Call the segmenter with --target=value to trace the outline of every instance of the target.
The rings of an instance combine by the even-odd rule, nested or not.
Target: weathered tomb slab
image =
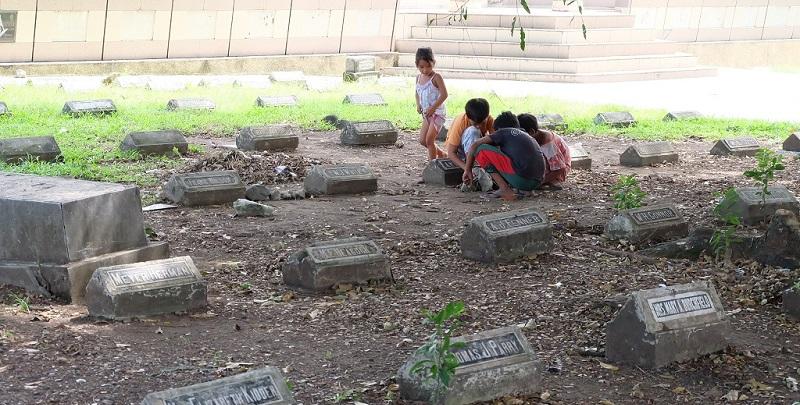
[[[226,404],[247,405],[292,405],[297,404],[284,378],[278,369],[274,367],[266,367],[233,376],[193,385],[149,394],[142,400],[142,405],[206,405]]]
[[[0,101],[0,116],[12,115],[11,114],[11,112],[6,103],[2,101]]]
[[[350,238],[346,239],[315,243],[289,257],[283,267],[283,274],[284,282],[289,286],[307,290],[320,291],[329,290],[340,284],[362,284],[374,280],[393,280],[388,258],[376,243],[366,238]]]
[[[643,144],[633,145],[620,155],[620,164],[624,166],[633,167],[639,167],[679,161],[679,156],[670,142],[654,142]]]
[[[257,106],[262,107],[292,107],[298,105],[298,98],[292,94],[287,96],[259,96],[256,101]]]
[[[630,112],[605,112],[597,114],[593,122],[597,125],[605,125],[609,126],[613,128],[620,128],[632,126],[637,123],[635,119]]]
[[[536,117],[539,128],[556,131],[562,131],[567,129],[568,127],[562,115],[558,114],[538,114],[534,116]]]
[[[377,58],[373,56],[363,55],[359,55],[357,56],[348,56],[345,63],[346,67],[346,72],[356,73],[361,72],[369,72],[376,71],[377,63]]]
[[[98,318],[121,320],[173,313],[184,313],[199,310],[207,307],[207,285],[190,257],[184,256],[174,258],[100,268],[95,271],[86,288],[86,303],[90,315]]]
[[[462,183],[463,169],[457,166],[449,159],[433,159],[425,168],[422,175],[424,183],[428,184],[446,186],[456,186]]]
[[[757,140],[751,137],[740,137],[738,138],[733,138],[720,140],[715,143],[710,152],[711,155],[723,155],[746,156],[755,156],[760,148],[760,146]]]
[[[178,99],[170,99],[167,104],[167,109],[171,111],[193,110],[202,111],[210,111],[216,109],[216,104],[212,100],[201,98],[182,98]]]
[[[204,172],[181,174],[174,174],[164,187],[164,194],[166,198],[173,202],[189,206],[216,205],[230,203],[244,197],[246,189],[237,172],[233,171],[210,171]]]
[[[588,152],[585,149],[582,144],[569,145],[571,161],[571,168],[581,170],[591,170],[592,166],[592,159]]]
[[[539,359],[518,327],[506,327],[469,335],[457,337],[451,341],[464,343],[465,347],[453,351],[458,363],[454,376],[440,403],[447,405],[463,405],[492,400],[508,396],[533,395],[541,390],[542,368]],[[434,403],[435,382],[411,371],[418,361],[425,359],[424,354],[416,351],[397,373],[400,397],[406,400]]]
[[[520,258],[549,252],[553,247],[552,226],[545,214],[533,209],[525,209],[482,216],[471,219],[460,240],[462,253],[466,258],[488,263],[497,263],[510,262]]]
[[[54,162],[62,159],[61,151],[54,137],[50,136],[40,136],[38,137],[28,137],[0,139],[0,161],[7,163],[19,163],[30,159],[42,162]]]
[[[236,138],[236,145],[238,149],[250,151],[282,151],[295,150],[299,145],[299,137],[292,126],[283,124],[273,125],[242,128]]]
[[[76,117],[83,115],[96,115],[100,116],[115,113],[117,109],[113,101],[109,99],[103,99],[101,100],[73,101],[66,102],[62,110],[63,113]]]
[[[387,104],[382,95],[375,93],[367,93],[365,94],[352,94],[346,95],[343,101],[344,104],[349,104],[367,106],[383,106]]]
[[[723,350],[727,347],[726,339],[729,332],[729,325],[719,297],[713,285],[709,281],[638,291],[633,293],[613,320],[607,326],[606,356],[609,361],[637,366],[644,368],[657,368],[676,362],[690,360],[711,353]]]
[[[314,165],[308,173],[304,181],[304,186],[307,193],[311,195],[334,194],[355,194],[373,192],[377,190],[377,177],[372,170],[368,166],[361,164],[343,164],[341,165]]]
[[[124,151],[136,151],[143,156],[158,155],[174,155],[176,151],[180,154],[184,154],[188,153],[188,142],[182,133],[176,130],[164,130],[160,131],[154,131],[134,132],[127,135],[120,145],[120,149]]]
[[[442,127],[437,135],[437,141],[442,142],[446,141],[449,131],[452,126],[454,119],[452,118],[447,118],[442,126]]]
[[[376,120],[378,121],[358,122],[353,122],[347,121],[344,125],[341,133],[340,140],[343,145],[393,145],[397,142],[398,136],[398,131],[390,121],[386,120]]]
[[[800,291],[796,288],[791,288],[786,290],[785,290],[782,296],[782,303],[783,311],[795,319],[800,321]]]
[[[673,111],[668,113],[663,117],[663,121],[676,121],[692,119],[703,118],[704,116],[700,112],[694,111]]]
[[[785,209],[796,214],[800,213],[800,203],[791,192],[785,186],[778,185],[768,187],[768,193],[765,199],[762,193],[762,188],[758,187],[751,187],[735,188],[732,195],[727,195],[720,204],[718,209],[722,217],[732,215],[741,219],[744,224],[749,225],[754,225],[773,216],[778,209]]]
[[[783,143],[783,149],[787,151],[796,152],[800,152],[800,132],[796,132],[791,134]]]
[[[606,235],[613,240],[623,239],[635,244],[651,241],[661,242],[686,237],[689,232],[689,225],[677,207],[672,204],[657,204],[644,207],[622,211],[611,219],[605,228]]]
[[[274,208],[270,206],[262,204],[246,199],[239,199],[232,203],[237,217],[270,217],[274,216]]]

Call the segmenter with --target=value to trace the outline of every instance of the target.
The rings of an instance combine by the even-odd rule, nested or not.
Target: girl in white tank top
[[[416,65],[420,72],[416,81],[416,92],[417,110],[422,116],[422,125],[420,133],[420,144],[428,149],[428,160],[447,157],[445,153],[434,142],[446,119],[446,108],[444,104],[448,96],[447,90],[442,77],[434,71],[435,61],[431,48],[418,48],[416,55]]]

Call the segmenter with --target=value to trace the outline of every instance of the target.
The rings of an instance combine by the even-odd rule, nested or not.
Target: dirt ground
[[[779,292],[792,280],[800,279],[800,273],[743,262],[727,267],[708,259],[697,262],[673,260],[649,264],[596,249],[630,250],[602,237],[600,230],[614,212],[609,192],[619,173],[637,173],[651,202],[668,200],[679,204],[692,225],[710,225],[714,194],[730,186],[749,184],[740,173],[756,164],[753,158],[709,157],[711,142],[691,141],[676,144],[682,163],[634,170],[618,166],[618,155],[632,141],[610,138],[573,138],[593,154],[594,171],[575,171],[562,192],[541,192],[515,203],[481,199],[479,193],[462,193],[455,189],[418,184],[424,164],[424,152],[411,134],[403,134],[397,147],[343,148],[334,133],[307,133],[295,155],[338,162],[367,162],[379,175],[379,190],[376,194],[271,202],[277,209],[275,219],[235,218],[231,207],[183,208],[145,213],[146,222],[171,248],[173,256],[191,255],[209,282],[209,312],[118,323],[97,322],[87,318],[86,308],[34,296],[29,314],[11,304],[12,289],[0,288],[0,404],[138,404],[147,393],[201,382],[268,365],[280,367],[293,386],[296,398],[304,404],[351,403],[355,400],[368,404],[397,403],[393,375],[430,332],[421,315],[422,308],[438,309],[451,300],[462,300],[468,305],[461,332],[468,333],[519,324],[546,368],[540,397],[507,399],[501,403],[606,404],[725,403],[724,396],[758,404],[789,404],[800,399],[785,383],[787,377],[800,378],[800,324],[781,314]],[[606,325],[615,315],[617,298],[634,290],[698,280],[713,280],[732,322],[727,351],[657,370],[601,364]],[[353,235],[373,238],[390,256],[396,284],[340,290],[336,295],[314,296],[292,291],[282,284],[280,265],[290,253],[310,243]],[[468,219],[477,215],[533,206],[545,211],[554,223],[555,251],[502,267],[479,264],[461,258],[458,239]],[[800,164],[791,158],[785,170],[777,181],[797,192]],[[219,138],[206,143],[233,143]]]

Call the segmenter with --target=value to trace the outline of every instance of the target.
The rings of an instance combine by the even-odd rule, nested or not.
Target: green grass
[[[180,164],[180,160],[164,158],[140,158],[134,154],[120,152],[118,146],[128,132],[143,130],[178,129],[189,136],[230,137],[241,127],[277,123],[290,123],[312,130],[332,129],[320,119],[329,114],[337,114],[341,119],[357,120],[390,119],[400,128],[412,132],[418,130],[421,122],[415,110],[413,89],[349,83],[328,93],[280,85],[265,90],[230,86],[212,87],[193,87],[178,91],[159,91],[105,87],[97,91],[69,94],[55,87],[8,86],[0,95],[13,111],[13,116],[0,118],[0,138],[46,135],[55,135],[64,155],[64,162],[55,164],[32,162],[15,165],[0,165],[0,170],[132,183],[147,186],[154,186],[158,180],[146,171],[154,169],[170,169]],[[747,135],[765,139],[782,139],[800,126],[796,123],[775,123],[753,120],[705,119],[667,123],[660,121],[667,111],[633,109],[612,105],[592,105],[539,97],[515,98],[499,98],[492,94],[474,94],[455,89],[447,103],[451,117],[460,112],[468,98],[481,96],[488,99],[495,114],[508,108],[516,112],[561,113],[570,126],[566,134],[618,135],[636,139],[657,140],[678,140],[693,137],[708,139]],[[71,118],[60,113],[66,100],[83,100],[109,97],[114,100],[119,112],[111,116]],[[165,107],[168,100],[174,97],[207,97],[217,102],[217,110],[210,112],[168,112]],[[593,125],[592,120],[597,112],[627,110],[632,112],[639,122],[634,128],[614,129]],[[364,107],[341,104],[345,93],[380,92],[387,100],[389,106]],[[299,97],[301,106],[294,108],[259,108],[255,106],[256,96],[293,94]]]

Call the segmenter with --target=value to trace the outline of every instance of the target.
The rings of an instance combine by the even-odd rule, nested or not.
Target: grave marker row
[[[210,405],[215,404],[260,405],[295,405],[296,402],[284,378],[278,369],[274,367],[266,367],[244,373],[186,387],[147,394],[141,405]]]
[[[639,167],[679,161],[679,157],[672,144],[668,142],[655,142],[653,143],[640,144],[631,146],[624,152],[620,156],[620,164],[624,166],[633,167]]]
[[[606,235],[613,240],[623,239],[635,244],[650,241],[666,241],[687,236],[689,231],[689,225],[677,207],[671,204],[658,204],[649,206],[622,211],[611,219],[605,228]]]
[[[381,94],[373,93],[368,93],[366,94],[350,94],[346,95],[343,101],[344,104],[349,104],[365,106],[383,106],[388,105]]]
[[[386,120],[377,120],[379,121],[359,122],[345,122],[340,136],[340,140],[343,145],[393,145],[397,142],[398,136],[398,131],[390,121]]]
[[[493,263],[500,263],[513,261],[520,258],[549,252],[553,248],[552,227],[546,215],[534,209],[525,209],[500,213],[477,217],[470,220],[466,229],[461,237],[460,244],[464,257],[482,262]]]
[[[311,195],[336,194],[356,194],[373,192],[377,190],[377,178],[373,172],[368,166],[361,164],[342,164],[340,165],[317,165],[313,166],[304,179],[304,186],[307,193]]]
[[[726,196],[718,207],[720,215],[724,217],[731,215],[741,219],[743,224],[748,225],[754,225],[773,216],[778,209],[785,209],[796,214],[800,213],[800,203],[795,197],[786,187],[779,185],[769,186],[766,197],[762,194],[763,192],[760,187],[749,187],[735,188],[733,195]]]
[[[377,70],[377,58],[373,56],[362,55],[360,56],[351,56],[346,59],[346,69],[343,75],[344,81],[358,81],[364,79],[376,79],[380,76]]]
[[[183,98],[179,99],[170,99],[167,104],[167,109],[171,111],[210,111],[216,109],[216,104],[212,100],[201,98]]]
[[[50,136],[40,136],[38,137],[31,137],[0,139],[0,161],[11,164],[23,162],[29,159],[41,162],[56,162],[63,159],[62,153],[54,137]]]
[[[747,156],[755,156],[760,147],[757,141],[751,137],[741,137],[739,138],[724,139],[715,143],[710,152],[711,155],[724,155]]]
[[[457,166],[449,159],[435,159],[430,162],[423,171],[422,177],[425,184],[439,185],[444,186],[456,186],[462,183],[463,169]]]
[[[350,238],[345,239],[314,243],[289,257],[283,267],[283,275],[284,281],[287,285],[305,290],[324,291],[329,290],[340,284],[359,284],[366,283],[372,280],[393,280],[388,258],[376,243],[366,238]]]
[[[203,172],[180,174],[174,174],[165,185],[163,191],[166,198],[173,202],[188,206],[216,205],[230,203],[245,197],[245,187],[236,171],[210,171]]]
[[[583,148],[582,144],[575,144],[569,146],[571,161],[571,168],[581,170],[591,170],[592,166],[592,160],[588,152]]]
[[[188,153],[188,142],[181,132],[174,130],[164,130],[162,131],[154,131],[136,132],[128,134],[121,144],[120,149],[124,151],[138,151],[142,156],[159,155],[171,155],[177,151],[180,155]]]
[[[236,137],[236,145],[238,149],[249,151],[282,151],[295,150],[299,145],[299,137],[291,125],[269,125],[271,126],[253,127],[244,127]]]

